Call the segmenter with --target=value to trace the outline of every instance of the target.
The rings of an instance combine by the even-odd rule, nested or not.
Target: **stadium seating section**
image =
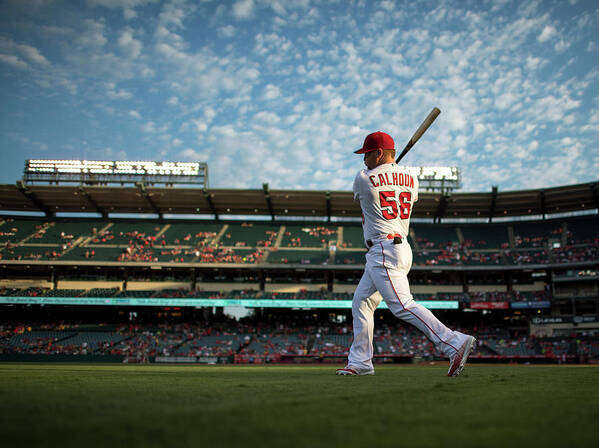
[[[347,265],[364,264],[366,251],[364,248],[358,251],[338,250],[335,253],[335,264],[343,265]]]
[[[223,226],[219,224],[211,223],[204,223],[200,226],[195,223],[190,223],[182,222],[175,225],[169,225],[164,232],[158,239],[161,244],[163,240],[165,245],[202,245],[207,244],[214,240]]]
[[[237,322],[220,328],[195,324],[125,325],[89,325],[85,326],[61,324],[40,326],[8,323],[0,324],[0,354],[18,354],[121,355],[125,359],[145,359],[158,356],[169,357],[245,357],[251,356],[274,360],[287,355],[308,357],[314,359],[325,357],[342,358],[346,357],[352,341],[351,327],[345,324],[322,327],[279,323],[272,326],[256,326]],[[473,328],[459,329],[477,335],[478,345],[471,357],[542,357],[548,360],[560,360],[562,356],[595,360],[599,359],[599,340],[595,337],[563,337],[541,338],[521,334],[505,327],[497,328],[489,326],[479,325]],[[381,324],[376,326],[374,336],[374,348],[376,357],[397,357],[433,359],[443,358],[427,338],[411,326]]]
[[[82,297],[125,298],[183,298],[206,299],[225,299],[246,300],[257,299],[280,300],[351,300],[354,292],[331,292],[323,290],[308,290],[300,288],[294,292],[260,291],[249,289],[243,289],[228,291],[191,289],[128,290],[121,290],[117,288],[64,289],[34,288],[19,289],[15,288],[0,288],[0,297],[68,297],[77,298]],[[462,303],[483,301],[487,302],[496,301],[516,302],[523,301],[544,301],[554,299],[549,292],[540,291],[480,292],[454,292],[418,293],[413,294],[414,299],[418,301],[435,300],[445,300],[458,301]]]
[[[339,249],[352,248],[364,248],[364,237],[362,227],[354,225],[352,226],[343,226],[342,238],[338,240],[339,244]]]
[[[455,226],[440,226],[432,224],[420,224],[413,226],[413,230],[416,236],[416,240],[417,244],[420,249],[444,249],[450,246],[458,245],[459,241]]]
[[[226,225],[225,230],[220,242],[223,246],[244,247],[268,247],[273,245],[279,230],[279,226],[273,225],[269,223],[251,222],[245,222],[241,223],[234,223]]]
[[[361,223],[278,223],[259,221],[230,221],[226,222],[204,221],[167,221],[124,220],[116,221],[16,218],[0,218],[0,259],[7,260],[40,261],[52,260],[86,262],[212,263],[259,264],[319,264],[360,265],[364,263],[364,247]],[[410,238],[414,253],[414,264],[427,266],[524,265],[597,261],[599,249],[599,219],[596,215],[554,220],[488,224],[474,223],[445,224],[413,223]]]
[[[282,249],[275,251],[271,251],[268,260],[269,263],[280,264],[323,264],[329,261],[329,252],[322,250],[286,250]]]
[[[461,225],[460,227],[464,240],[464,246],[468,248],[485,249],[504,249],[509,247],[509,238],[506,225],[496,224],[471,224],[467,225]]]
[[[561,222],[543,222],[536,221],[532,222],[521,222],[513,224],[514,234],[514,241],[515,247],[544,247],[547,242],[551,239],[561,240],[561,236],[563,231]]]
[[[317,224],[287,224],[286,223],[282,241],[282,247],[309,247],[318,248],[327,247],[330,241],[337,241],[338,236],[336,226]]]
[[[87,281],[59,279],[31,284],[4,282],[0,290],[1,297],[96,298],[147,298],[269,300],[352,300],[353,292],[344,292],[364,263],[366,251],[360,222],[319,223],[248,221],[212,221],[61,219],[2,217],[0,221],[0,260],[15,260],[33,264],[37,261],[65,261],[94,266],[102,262],[189,263],[241,264],[254,271],[252,265],[278,265],[281,270],[311,271],[304,266],[338,265],[357,269],[339,269],[349,276],[334,280],[335,293],[319,287],[327,281],[304,286],[288,284],[284,273],[280,278],[262,278],[266,286],[260,290],[258,279],[252,285],[222,279],[180,280],[153,285],[149,278],[123,280]],[[346,357],[352,340],[350,323],[330,325],[277,323],[252,325],[240,322],[218,326],[193,323],[130,324],[126,325],[26,324],[0,321],[0,354],[116,355],[128,360],[146,360],[153,357],[195,357],[277,361],[290,356],[312,360],[330,357],[340,360]],[[541,221],[440,224],[414,222],[409,238],[414,253],[413,264],[417,266],[507,266],[518,271],[533,270],[535,265],[567,264],[546,271],[589,270],[587,263],[599,261],[599,217],[594,215]],[[599,342],[596,337],[580,336],[544,338],[531,337],[526,330],[480,326],[462,329],[477,335],[479,342],[474,357],[541,357],[548,359],[576,358],[599,360]],[[555,288],[555,299],[550,290],[516,291],[521,285],[515,275],[514,282],[502,283],[503,291],[494,291],[466,278],[464,290],[455,282],[439,282],[433,288],[421,281],[413,294],[416,301],[458,301],[461,309],[532,309],[548,307],[540,302],[553,301],[551,312],[563,303],[563,295]],[[408,326],[377,324],[374,337],[375,356],[437,359],[441,356],[422,334]],[[582,289],[571,294],[575,299],[591,297]],[[231,281],[221,291],[219,281]],[[420,269],[417,276],[437,269]]]
[[[585,244],[599,244],[599,231],[596,217],[586,217],[570,221],[567,224],[567,234],[568,244],[572,245]]]

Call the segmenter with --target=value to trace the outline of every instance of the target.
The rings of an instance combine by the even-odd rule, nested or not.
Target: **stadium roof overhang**
[[[163,188],[145,187],[142,191],[139,187],[27,185],[26,193],[16,185],[0,185],[0,210],[5,211],[56,213],[99,213],[104,215],[120,213],[131,214],[216,215],[220,217],[231,215],[326,217],[360,217],[361,212],[350,191],[269,190],[266,197],[264,189],[236,189]],[[417,218],[488,218],[545,215],[599,208],[598,182],[594,182],[546,189],[480,193],[453,193],[444,197],[439,193],[422,193],[412,215]]]

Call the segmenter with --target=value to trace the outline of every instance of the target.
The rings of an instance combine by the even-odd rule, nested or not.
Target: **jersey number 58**
[[[407,219],[410,217],[411,205],[411,192],[403,192],[399,193],[398,201],[395,197],[395,191],[379,191],[380,204],[383,217],[388,220],[396,219],[398,216],[402,219]],[[397,206],[399,201],[399,207]]]

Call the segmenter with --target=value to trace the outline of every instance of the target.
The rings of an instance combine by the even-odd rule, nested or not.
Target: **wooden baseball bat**
[[[405,147],[401,153],[396,160],[397,164],[410,150],[421,137],[434,121],[440,113],[440,110],[435,106],[414,134],[410,139]]]

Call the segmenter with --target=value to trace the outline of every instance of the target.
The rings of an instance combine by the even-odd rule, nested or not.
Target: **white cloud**
[[[122,88],[118,88],[115,83],[107,83],[106,88],[107,92],[106,93],[109,98],[116,100],[127,100],[133,97],[132,93],[127,90]]]
[[[266,100],[273,100],[279,98],[281,95],[281,91],[279,87],[273,84],[269,84],[265,86],[263,94],[263,98]]]
[[[219,94],[226,94],[230,95],[225,101],[229,104],[233,102],[242,102],[249,97],[255,80],[259,77],[257,63],[249,61],[243,56],[235,57],[215,51],[209,46],[190,51],[190,46],[181,35],[169,30],[166,26],[159,25],[155,31],[156,42],[155,47],[157,59],[162,64],[168,65],[169,69],[161,73],[168,80],[172,93],[176,93],[177,96],[198,99],[216,98]]]
[[[99,20],[85,19],[83,22],[83,28],[82,32],[77,39],[77,43],[82,47],[103,47],[108,41],[104,34],[105,26],[104,20]]]
[[[252,17],[254,10],[254,4],[253,0],[237,0],[233,5],[232,9],[232,13],[235,18],[239,20],[244,20]]]
[[[217,33],[220,37],[229,38],[230,38],[234,36],[236,31],[235,27],[231,25],[227,25],[225,26],[220,27],[217,29]]]
[[[530,70],[535,70],[541,66],[542,66],[544,62],[541,58],[528,56],[526,59],[525,67]]]
[[[87,0],[87,3],[93,6],[101,6],[112,9],[117,9],[134,8],[138,6],[141,6],[156,2],[157,0]]]
[[[0,62],[11,66],[18,69],[24,70],[29,68],[28,64],[17,56],[15,55],[0,54]]]
[[[480,123],[475,123],[473,128],[474,136],[477,136],[482,135],[486,128],[484,124]]]
[[[185,161],[200,161],[205,162],[208,158],[208,153],[204,151],[198,151],[191,148],[186,148],[179,153],[179,158]]]
[[[507,92],[507,93],[502,94],[496,98],[496,104],[497,108],[502,109],[506,109],[516,102],[517,98],[517,96],[511,92]]]
[[[203,120],[193,120],[192,122],[194,125],[197,132],[202,133],[207,131],[209,127],[207,122]]]
[[[571,46],[571,42],[569,42],[563,39],[560,39],[555,43],[554,48],[558,53],[562,52],[566,50]]]
[[[152,78],[155,76],[156,72],[152,69],[146,66],[142,66],[141,68],[140,66],[140,74],[142,78]]]
[[[384,0],[379,4],[380,8],[388,12],[391,12],[395,10],[396,6],[394,2],[389,0]]]
[[[280,121],[280,117],[275,114],[271,112],[263,111],[259,111],[254,117],[255,121],[262,122],[270,124],[275,124],[279,122]]]
[[[155,3],[159,0],[87,0],[87,3],[92,6],[98,6],[105,7],[111,9],[123,9],[123,16],[126,20],[130,20],[137,17],[137,13],[135,9],[140,6],[144,6],[153,3]]]
[[[552,95],[548,95],[538,100],[537,105],[539,111],[543,111],[541,118],[550,121],[557,122],[563,119],[567,111],[574,109],[580,106],[581,102],[578,100],[573,100],[567,95],[557,97]]]
[[[466,127],[467,121],[462,111],[458,109],[450,109],[445,112],[444,118],[446,122],[450,129],[455,131],[464,129]]]
[[[27,62],[33,63],[35,65],[48,66],[49,62],[46,57],[42,55],[38,49],[28,44],[20,44],[11,39],[3,38],[0,37],[0,52],[3,52],[5,57],[3,58],[4,62],[16,68],[25,69],[30,68]]]
[[[129,28],[123,31],[120,36],[118,40],[118,45],[126,56],[134,59],[139,57],[143,46],[141,41],[133,37],[133,31]]]
[[[166,3],[163,8],[159,16],[159,21],[162,26],[172,26],[176,28],[184,28],[183,22],[187,13],[186,9],[186,5],[182,2],[178,3],[174,2],[172,3]]]
[[[555,27],[551,25],[546,25],[537,39],[539,42],[543,43],[551,39],[555,36],[557,35],[557,31]]]
[[[125,20],[130,20],[137,17],[137,15],[136,11],[132,8],[125,8],[123,12],[123,17],[124,15]]]
[[[28,45],[19,45],[18,48],[21,53],[25,56],[25,58],[34,63],[41,65],[49,65],[48,60],[40,53],[38,49]]]
[[[271,0],[270,2],[270,6],[275,14],[280,15],[278,16],[283,16],[287,15],[287,9],[286,11],[284,4],[283,6],[283,2],[276,0]]]
[[[156,131],[156,126],[154,122],[153,121],[149,121],[145,123],[144,123],[141,128],[144,133],[155,133]]]
[[[129,110],[128,113],[129,116],[136,119],[141,119],[141,115],[135,110]]]
[[[214,109],[210,107],[206,107],[203,112],[204,118],[209,122],[210,122],[214,119],[217,114],[215,110]]]

